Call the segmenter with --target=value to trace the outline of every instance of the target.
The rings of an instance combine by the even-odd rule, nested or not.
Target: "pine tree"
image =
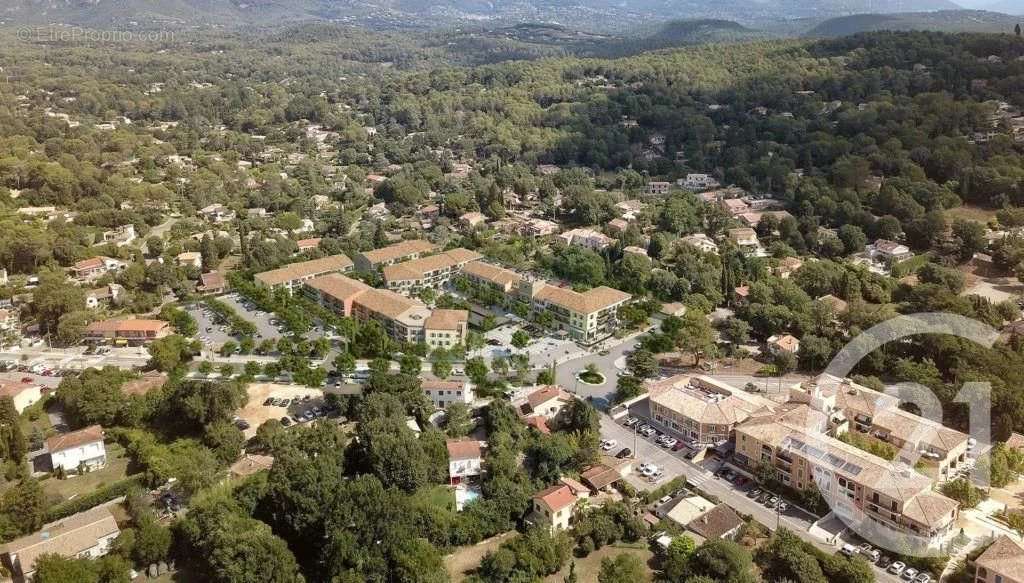
[[[27,452],[27,444],[19,422],[19,416],[13,402],[10,397],[2,397],[0,401],[0,454],[5,459],[9,459],[21,462]]]
[[[1021,26],[1018,22],[1015,27],[1015,32],[1016,36],[1020,37],[1022,35],[1022,31]]]

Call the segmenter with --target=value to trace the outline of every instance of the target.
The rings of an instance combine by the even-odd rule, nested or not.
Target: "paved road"
[[[610,400],[615,391],[618,373],[623,369],[616,367],[616,361],[622,362],[626,352],[632,350],[637,338],[648,331],[648,329],[633,334],[623,339],[613,339],[608,341],[602,346],[591,347],[589,354],[559,364],[556,368],[556,383],[581,396]],[[597,385],[592,385],[577,381],[576,375],[590,364],[594,364],[605,377],[604,383]],[[599,354],[603,350],[609,351],[606,355]]]

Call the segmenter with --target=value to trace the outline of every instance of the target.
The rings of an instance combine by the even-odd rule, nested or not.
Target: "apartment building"
[[[304,282],[302,293],[311,300],[343,316],[350,316],[365,321],[377,320],[394,340],[404,342],[424,342],[433,347],[450,347],[464,343],[468,332],[468,312],[464,310],[432,310],[422,303],[389,290],[373,288],[360,281],[338,274],[329,274]]]
[[[577,228],[560,234],[559,237],[568,245],[580,247],[596,251],[599,251],[609,247],[615,243],[615,239],[607,236],[595,229],[591,228]]]
[[[813,380],[791,388],[790,401],[807,403],[831,415],[840,414],[848,425],[848,430],[856,431],[889,444],[900,450],[900,457],[903,462],[913,466],[919,461],[937,468],[937,475],[940,480],[951,478],[963,467],[967,460],[968,435],[934,421],[899,408],[899,399],[845,379],[823,374]]]
[[[651,416],[655,423],[693,444],[718,444],[729,440],[736,425],[759,413],[770,412],[775,408],[775,404],[767,399],[730,386],[705,376],[677,375],[664,380],[647,383]]]
[[[797,489],[816,488],[825,498],[834,512],[846,521],[870,526],[874,524],[914,536],[929,546],[937,545],[948,535],[958,516],[959,506],[957,502],[932,490],[932,480],[907,465],[888,461],[832,437],[834,418],[805,404],[791,404],[783,414],[772,413],[751,419],[736,426],[734,462],[751,469],[767,466],[775,470],[780,482]]]
[[[346,256],[341,254],[317,259],[293,263],[277,269],[259,273],[254,276],[255,285],[273,291],[279,289],[286,289],[291,293],[305,282],[327,274],[348,272],[352,270],[353,262]]]
[[[475,395],[471,385],[466,381],[438,380],[424,379],[421,384],[421,388],[433,405],[439,409],[445,409],[454,403],[461,403],[469,405],[474,401]]]
[[[465,265],[462,270],[461,276],[473,286],[478,289],[485,290],[498,294],[505,298],[514,292],[523,278],[516,272],[481,261],[476,261]]]
[[[468,333],[468,311],[464,310],[440,309],[434,309],[424,322],[423,340],[430,348],[442,348],[449,349],[461,344],[465,341]]]
[[[631,295],[622,291],[603,286],[580,292],[552,285],[545,282],[523,279],[517,288],[517,299],[528,307],[529,311],[535,314],[540,322],[544,322],[552,328],[564,331],[575,340],[586,343],[597,341],[612,333],[617,325],[617,309],[631,299]]]
[[[384,280],[387,288],[408,295],[414,294],[424,289],[438,289],[446,284],[467,265],[482,258],[480,253],[462,248],[459,248],[383,267]]]
[[[425,240],[405,240],[389,246],[357,254],[355,261],[356,270],[370,272],[375,271],[387,266],[415,259],[437,251],[437,246]]]

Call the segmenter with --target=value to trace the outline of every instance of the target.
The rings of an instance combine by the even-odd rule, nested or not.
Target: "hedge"
[[[46,522],[53,522],[84,511],[104,503],[126,495],[137,489],[143,489],[144,474],[137,474],[106,486],[90,493],[61,503],[50,508],[47,513]]]

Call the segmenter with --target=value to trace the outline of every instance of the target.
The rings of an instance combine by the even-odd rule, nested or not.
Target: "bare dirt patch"
[[[279,419],[294,412],[303,410],[309,407],[322,404],[323,400],[323,392],[318,389],[297,385],[270,383],[252,383],[247,387],[248,401],[247,405],[237,413],[239,417],[249,423],[250,427],[243,432],[247,439],[254,436],[259,425],[270,419]],[[284,407],[263,404],[267,398],[300,399],[301,405],[292,405]],[[307,395],[311,396],[309,401],[301,401]]]
[[[645,548],[634,548],[611,546],[606,546],[591,553],[587,557],[570,559],[569,563],[559,572],[546,578],[544,583],[562,583],[568,574],[571,562],[576,561],[576,574],[580,583],[597,583],[601,560],[606,557],[614,557],[620,554],[632,554],[637,556],[646,567],[642,581],[651,581],[653,577],[653,553]]]
[[[453,583],[458,583],[466,579],[474,570],[478,568],[483,557],[489,552],[496,550],[504,542],[518,533],[512,532],[507,532],[485,540],[475,545],[460,548],[450,555],[444,558],[445,566]]]

